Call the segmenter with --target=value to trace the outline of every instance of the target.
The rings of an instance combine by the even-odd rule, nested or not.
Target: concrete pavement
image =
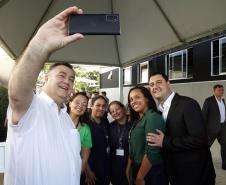
[[[217,141],[216,140],[211,148],[212,157],[214,162],[214,164],[216,175],[216,185],[225,185],[226,183],[226,170],[222,170],[221,165],[222,165],[221,161],[220,152],[220,147]]]

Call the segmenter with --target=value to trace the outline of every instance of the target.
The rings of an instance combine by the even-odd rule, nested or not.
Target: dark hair
[[[155,73],[151,73],[149,79],[154,76],[159,75],[160,75],[164,78],[166,82],[170,80],[169,79],[167,75],[161,72],[153,72]]]
[[[79,92],[77,93],[73,93],[73,94],[70,99],[68,104],[67,105],[67,111],[70,115],[70,110],[69,103],[73,101],[76,97],[80,95],[86,98],[88,103],[89,98],[87,96],[85,92]],[[86,107],[85,113],[79,117],[79,120],[81,124],[86,123],[87,123],[88,119],[89,121],[88,111],[87,113],[87,109]]]
[[[138,89],[144,96],[144,97],[148,99],[148,109],[152,109],[153,111],[158,112],[156,104],[153,98],[148,89],[142,86],[136,86],[132,88],[131,88],[128,94],[128,107],[130,112],[131,120],[134,121],[138,120],[140,118],[139,113],[133,110],[130,104],[130,93],[134,90]]]
[[[106,91],[103,91],[100,93],[106,96]]]
[[[213,86],[213,89],[216,90],[218,88],[223,88],[223,85],[219,84],[217,84]]]
[[[70,64],[65,62],[61,62],[59,63],[55,63],[51,65],[48,71],[50,72],[50,71],[58,66],[62,65],[63,66],[67,67],[72,70],[74,71],[73,66]]]
[[[98,95],[94,97],[91,99],[91,105],[95,105],[93,104],[99,99],[103,99],[105,102],[107,106],[107,102],[106,98],[101,95]]]
[[[126,108],[124,104],[123,104],[119,101],[112,101],[108,106],[108,111],[110,114],[110,109],[111,105],[117,104],[118,105],[122,108],[124,108],[126,112]]]

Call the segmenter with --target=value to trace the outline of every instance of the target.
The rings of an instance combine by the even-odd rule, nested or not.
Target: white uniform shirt
[[[215,95],[216,101],[217,101],[220,113],[220,122],[223,123],[225,122],[225,106],[222,99],[219,101],[216,97]]]
[[[79,185],[80,183],[81,160],[80,155],[80,139],[78,130],[73,127],[73,123],[66,111],[66,106],[59,111],[57,105],[52,99],[42,92],[41,94],[33,96],[33,100],[27,112],[21,119],[17,125],[12,125],[12,113],[9,108],[8,119],[9,123],[8,128],[8,132],[6,144],[6,169],[4,181],[5,181],[5,185]]]
[[[161,111],[162,112],[162,116],[165,121],[166,121],[168,114],[171,104],[172,100],[175,95],[175,92],[172,92],[165,102],[163,104],[159,104],[158,108],[160,112]]]

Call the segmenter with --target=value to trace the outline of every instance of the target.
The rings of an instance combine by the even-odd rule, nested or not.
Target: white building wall
[[[174,84],[172,85],[172,89],[176,92],[177,92],[182,95],[191,97],[198,101],[201,107],[202,107],[205,99],[210,96],[213,95],[213,86],[217,84],[222,84],[226,90],[226,80],[222,81],[216,81],[200,82],[196,82],[180,84]],[[226,96],[226,94],[224,94],[224,99]]]
[[[222,84],[226,90],[226,80],[221,80],[223,81],[218,81],[198,82],[186,83],[172,84],[171,86],[173,91],[174,91],[182,95],[190,97],[198,101],[201,107],[202,107],[203,104],[205,99],[210,96],[213,95],[213,86],[216,84]],[[120,97],[119,88],[108,88],[104,89],[101,89],[101,91],[106,91],[107,93],[107,97],[109,98],[110,102],[114,100],[120,100]],[[126,105],[128,98],[128,94],[129,90],[133,87],[123,87],[123,93],[122,102]],[[226,94],[225,92],[224,97],[226,100]]]

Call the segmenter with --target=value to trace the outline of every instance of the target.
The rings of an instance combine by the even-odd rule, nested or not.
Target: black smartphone
[[[86,35],[119,35],[120,33],[120,27],[119,14],[75,14],[77,15],[72,15],[70,16],[69,25],[69,34],[80,33]]]

